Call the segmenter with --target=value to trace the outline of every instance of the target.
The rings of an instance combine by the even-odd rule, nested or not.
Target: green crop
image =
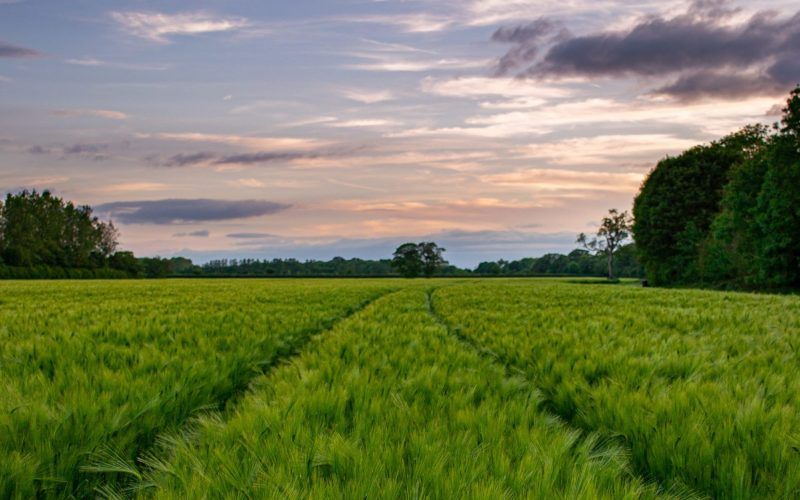
[[[462,285],[439,290],[433,296],[434,309],[459,336],[526,374],[543,393],[548,408],[577,427],[621,438],[622,443],[631,450],[633,465],[642,476],[655,478],[666,486],[685,486],[716,498],[799,498],[800,490],[800,297],[698,291],[645,289],[627,286],[603,287],[563,283],[505,282]]]
[[[176,281],[0,282],[0,498],[156,497],[161,498],[648,498],[658,497],[799,498],[800,487],[800,297],[658,289],[541,279],[455,280],[208,280]]]
[[[657,494],[630,475],[623,452],[567,428],[540,410],[538,392],[522,377],[506,374],[501,367],[456,340],[428,311],[426,291],[413,288],[387,296],[340,324],[323,338],[316,339],[304,354],[260,380],[230,419],[201,418],[193,432],[168,440],[169,462],[154,463],[155,476],[144,483],[141,493],[162,498],[506,498],[648,498]]]
[[[90,496],[98,482],[126,475],[126,470],[94,467],[95,462],[111,456],[130,462],[149,448],[159,433],[175,428],[196,412],[220,406],[245,389],[249,381],[279,359],[299,348],[314,333],[329,328],[334,322],[398,285],[389,281],[269,281],[193,280],[146,282],[0,282],[0,498],[44,496]]]

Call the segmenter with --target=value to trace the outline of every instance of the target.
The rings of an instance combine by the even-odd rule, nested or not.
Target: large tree
[[[611,209],[607,215],[602,220],[596,236],[590,240],[586,234],[582,233],[577,237],[577,242],[582,245],[588,250],[605,256],[607,263],[607,275],[610,280],[614,278],[613,263],[615,254],[622,246],[625,240],[629,238],[632,225],[631,219],[626,211],[620,213],[615,209]]]
[[[443,257],[444,248],[439,247],[435,242],[427,242],[413,243],[409,242],[398,247],[393,254],[392,267],[406,277],[412,278],[423,274],[427,277],[431,277],[447,263]]]
[[[447,264],[447,262],[443,257],[443,253],[447,250],[440,247],[434,242],[421,242],[418,245],[420,255],[422,260],[423,272],[426,277],[431,277],[443,266]]]
[[[715,218],[705,257],[705,276],[707,281],[749,287],[800,287],[800,183],[800,86],[791,93],[784,110],[781,124],[775,126],[776,131],[757,152],[733,169],[721,203],[720,213]]]
[[[405,243],[397,248],[393,254],[391,263],[393,268],[406,278],[413,278],[418,276],[422,270],[423,266],[422,258],[419,247],[416,243]]]
[[[77,206],[47,192],[25,191],[15,194],[8,194],[0,209],[0,254],[6,264],[24,267],[39,265],[70,268],[91,268],[104,266],[117,245],[117,232],[112,223],[104,223],[94,217],[90,206]]]
[[[633,230],[640,259],[651,282],[655,284],[671,284],[697,281],[699,274],[699,257],[702,247],[708,236],[712,222],[720,210],[720,202],[733,167],[750,158],[763,148],[766,140],[766,129],[761,126],[751,126],[710,144],[694,147],[677,156],[665,158],[650,172],[634,202],[633,214],[635,219]]]

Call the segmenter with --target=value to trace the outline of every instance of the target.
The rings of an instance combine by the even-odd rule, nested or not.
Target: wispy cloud
[[[347,55],[366,61],[358,63],[348,64],[344,68],[359,70],[382,72],[424,72],[424,71],[486,68],[493,62],[489,59],[483,59],[456,57],[432,57],[428,55],[378,50],[380,51],[368,51],[352,52]]]
[[[380,127],[390,126],[399,124],[397,121],[385,119],[353,119],[351,120],[345,120],[329,123],[327,126],[339,128],[357,128]]]
[[[337,21],[360,23],[371,23],[397,27],[402,31],[409,33],[433,33],[443,31],[455,23],[455,19],[451,16],[445,17],[422,12],[418,13],[390,15],[374,15],[356,16],[344,18],[338,18]]]
[[[150,182],[124,182],[109,185],[99,189],[99,191],[111,193],[136,192],[151,192],[169,190],[174,186],[162,183]]]
[[[168,43],[171,36],[194,35],[231,31],[241,29],[249,25],[248,19],[241,17],[219,16],[204,11],[169,14],[153,11],[117,11],[110,14],[111,18],[127,32],[135,36],[159,43]]]
[[[207,238],[211,235],[209,230],[196,230],[198,231],[185,232],[175,233],[172,237],[176,237],[183,238],[182,237]]]
[[[342,91],[342,93],[347,99],[366,104],[373,104],[388,101],[395,99],[395,96],[393,92],[389,90],[371,90],[373,91],[362,89],[347,89]]]
[[[263,200],[231,200],[209,199],[163,199],[161,200],[131,201],[122,201],[103,204],[96,207],[97,213],[106,214],[125,224],[167,224],[230,220],[256,217],[275,214],[290,208],[290,205]]]
[[[282,149],[310,149],[328,145],[329,141],[318,139],[283,137],[267,137],[221,134],[195,133],[159,133],[155,134],[137,134],[141,138],[153,138],[168,141],[203,143],[211,143],[242,147],[253,150]]]
[[[52,114],[58,116],[72,117],[75,116],[88,116],[116,120],[125,120],[129,118],[127,114],[119,111],[104,109],[75,108],[77,109],[61,109],[53,111]]]
[[[644,173],[617,173],[593,171],[578,171],[555,169],[527,169],[508,173],[486,175],[481,177],[482,181],[490,184],[523,187],[536,191],[553,191],[558,192],[581,191],[616,191],[626,193],[635,191],[644,178]]]
[[[0,58],[32,58],[43,57],[44,54],[36,50],[11,44],[11,43],[0,41]]]
[[[67,59],[63,61],[67,64],[88,67],[103,67],[130,70],[153,71],[161,71],[169,69],[171,65],[165,64],[144,64],[132,63],[114,62],[102,60],[91,57],[83,57],[85,58]]]
[[[230,180],[226,181],[226,184],[236,187],[255,188],[263,188],[266,184],[260,180],[253,178],[240,178],[242,179]]]

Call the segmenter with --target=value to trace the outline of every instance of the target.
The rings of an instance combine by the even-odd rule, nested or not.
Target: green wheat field
[[[0,282],[0,498],[564,498],[798,498],[800,489],[800,297],[642,288],[632,281],[614,285],[564,279],[318,280],[199,280]]]

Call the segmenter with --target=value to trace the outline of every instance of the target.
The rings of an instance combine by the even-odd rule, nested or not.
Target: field
[[[139,497],[178,498],[499,498],[797,498],[800,492],[800,297],[643,288],[631,284],[611,285],[535,279],[483,280],[336,280],[197,280],[85,282],[0,282],[0,498]]]

